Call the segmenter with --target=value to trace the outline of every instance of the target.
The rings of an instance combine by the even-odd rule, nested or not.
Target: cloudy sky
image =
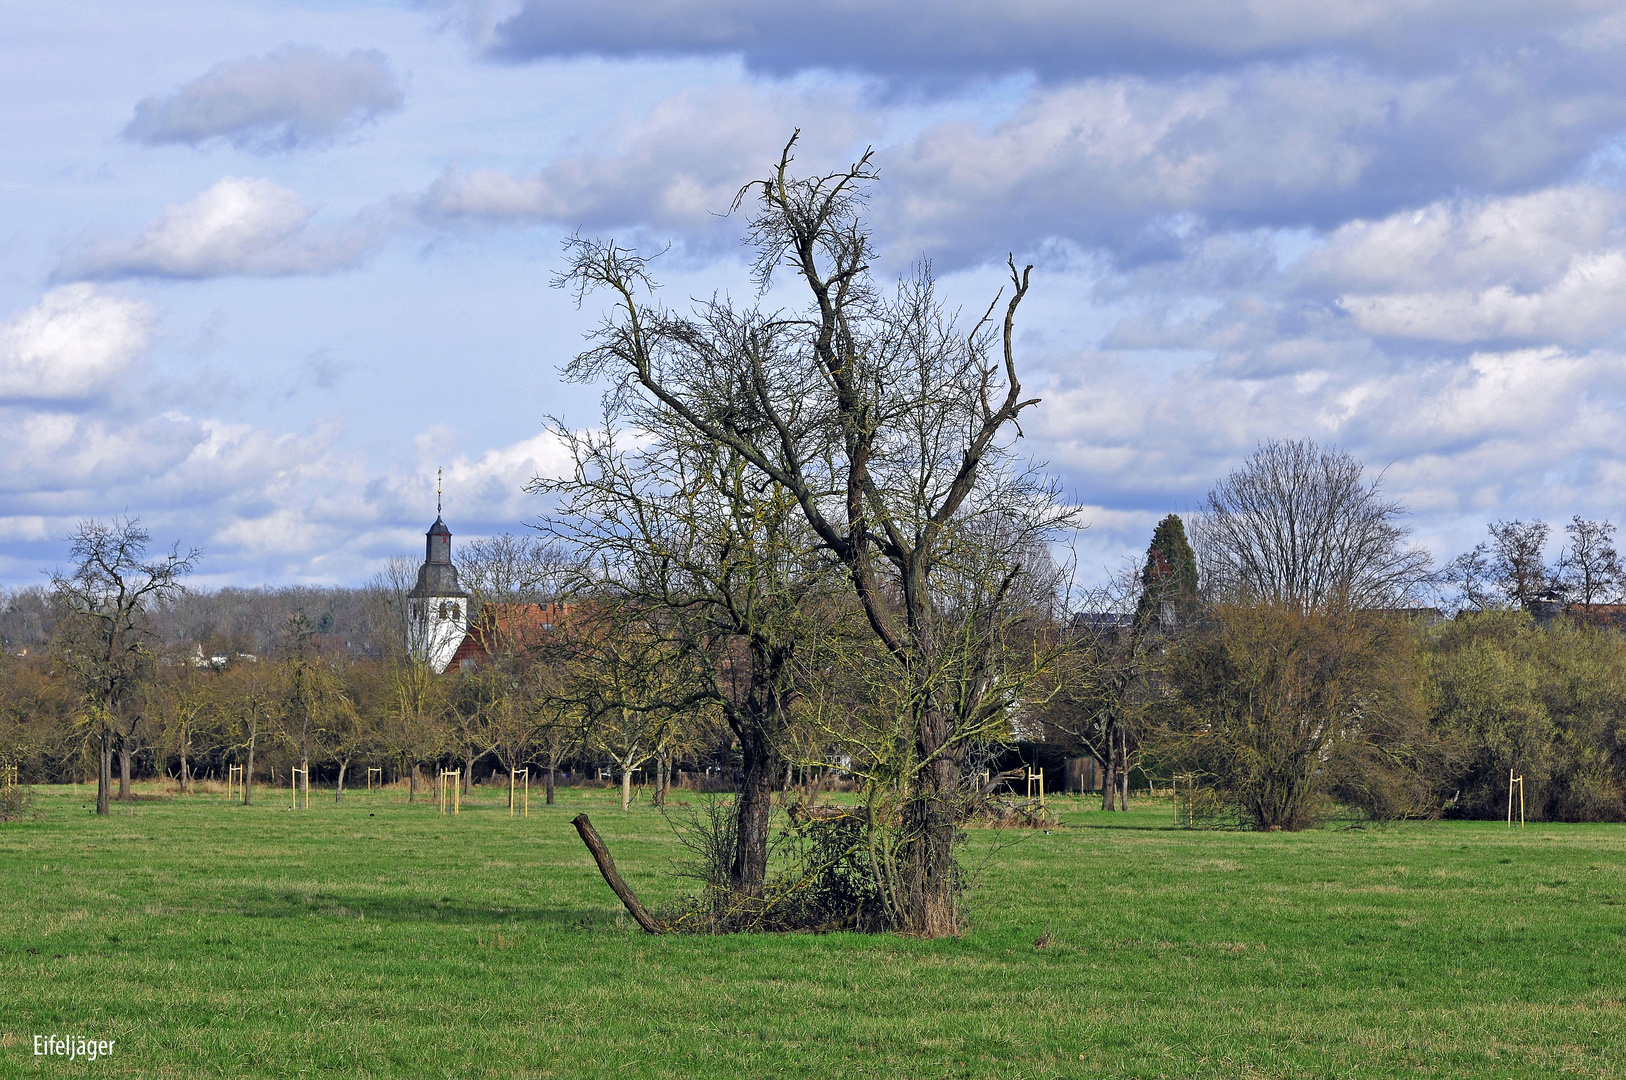
[[[1099,568],[1143,547],[1158,516],[1195,507],[1211,483],[1269,437],[1309,437],[1351,449],[1410,505],[1417,536],[1444,557],[1472,544],[1496,517],[1626,516],[1626,3],[1591,0],[1026,0],[841,0],[790,5],[748,0],[494,0],[82,3],[66,8],[11,0],[0,40],[0,216],[0,584],[37,583],[77,518],[131,512],[163,540],[203,547],[205,584],[359,583],[389,554],[415,551],[434,512],[434,470],[446,469],[446,516],[460,538],[516,529],[541,509],[521,486],[560,464],[542,417],[591,423],[598,395],[556,377],[597,315],[550,287],[563,237],[576,230],[667,250],[658,273],[670,299],[750,290],[729,199],[801,127],[804,165],[837,165],[873,145],[882,179],[872,216],[892,274],[925,256],[967,308],[987,303],[1007,251],[1037,266],[1019,344],[1027,381],[1042,399],[1026,443],[1088,510],[1080,561]]]

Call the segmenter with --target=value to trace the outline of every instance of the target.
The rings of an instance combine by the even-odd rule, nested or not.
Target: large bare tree
[[[1010,671],[985,668],[1004,602],[1023,567],[995,558],[976,569],[975,604],[954,603],[951,572],[961,554],[990,555],[989,546],[963,542],[985,522],[1000,519],[1003,530],[981,529],[1018,550],[1066,521],[1049,486],[1014,465],[1018,416],[1037,401],[1023,398],[1015,357],[1016,313],[1029,288],[1029,271],[1010,263],[1010,296],[995,298],[981,317],[963,326],[939,298],[928,268],[922,267],[888,295],[870,276],[874,250],[861,214],[874,174],[869,154],[845,170],[802,178],[792,172],[794,136],[768,177],[743,189],[735,205],[756,204],[748,233],[763,301],[745,310],[718,298],[684,315],[652,303],[647,260],[612,243],[574,238],[563,282],[583,293],[605,289],[616,308],[567,372],[580,380],[609,380],[611,417],[641,429],[646,412],[660,409],[699,439],[726,448],[763,480],[782,487],[829,556],[840,564],[893,673],[910,747],[899,773],[906,786],[900,916],[907,929],[929,935],[958,929],[960,877],[953,854],[964,751],[1003,715],[1014,689]],[[769,308],[777,276],[790,273],[801,294],[785,308]],[[984,628],[963,635],[954,628],[974,615]],[[957,667],[968,678],[945,678],[945,667]]]
[[[88,734],[99,755],[97,814],[109,813],[112,757],[116,748],[121,756],[121,797],[128,797],[130,766],[139,718],[137,690],[153,669],[152,635],[144,620],[150,607],[165,597],[183,591],[182,578],[191,571],[202,554],[194,548],[182,556],[178,545],[154,560],[146,556],[151,537],[135,518],[123,517],[108,521],[82,520],[70,538],[74,570],[52,574],[53,593],[64,614],[58,625],[58,656],[75,678],[88,704]]]
[[[1309,440],[1271,440],[1211,490],[1195,531],[1207,592],[1216,599],[1294,607],[1302,611],[1385,608],[1405,605],[1429,579],[1430,555],[1408,543],[1409,531],[1400,521],[1406,507],[1384,494],[1380,476],[1369,480],[1362,465],[1346,452],[1321,447]]]

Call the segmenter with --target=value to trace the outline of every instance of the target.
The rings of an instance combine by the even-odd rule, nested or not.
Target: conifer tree
[[[1182,519],[1177,514],[1168,514],[1155,528],[1141,575],[1142,590],[1137,610],[1137,624],[1157,614],[1161,603],[1173,603],[1177,610],[1195,602],[1197,597],[1198,573],[1195,555],[1187,539]]]

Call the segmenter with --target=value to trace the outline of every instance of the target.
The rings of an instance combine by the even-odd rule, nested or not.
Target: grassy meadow
[[[1269,834],[1174,830],[1166,801],[1113,815],[1061,798],[1062,827],[1046,832],[970,831],[964,859],[979,870],[969,933],[951,941],[878,936],[647,937],[622,914],[568,821],[586,809],[645,903],[660,904],[683,885],[670,875],[677,845],[661,815],[643,803],[622,815],[611,791],[564,789],[555,808],[533,797],[530,818],[510,819],[501,790],[480,788],[455,818],[393,792],[313,795],[310,811],[290,809],[287,791],[258,790],[251,808],[208,794],[116,804],[110,819],[93,816],[93,789],[39,788],[37,819],[0,826],[0,1076],[863,1077],[1626,1077],[1626,826],[1418,823]],[[112,1057],[91,1063],[33,1056],[32,1036],[50,1033],[117,1040]]]

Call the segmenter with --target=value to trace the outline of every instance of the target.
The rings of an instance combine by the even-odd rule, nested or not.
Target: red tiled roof
[[[489,662],[492,652],[504,648],[522,649],[536,642],[540,636],[552,631],[572,611],[572,604],[519,604],[485,603],[471,624],[450,663],[449,669],[461,668],[465,661],[473,661],[476,665]]]

